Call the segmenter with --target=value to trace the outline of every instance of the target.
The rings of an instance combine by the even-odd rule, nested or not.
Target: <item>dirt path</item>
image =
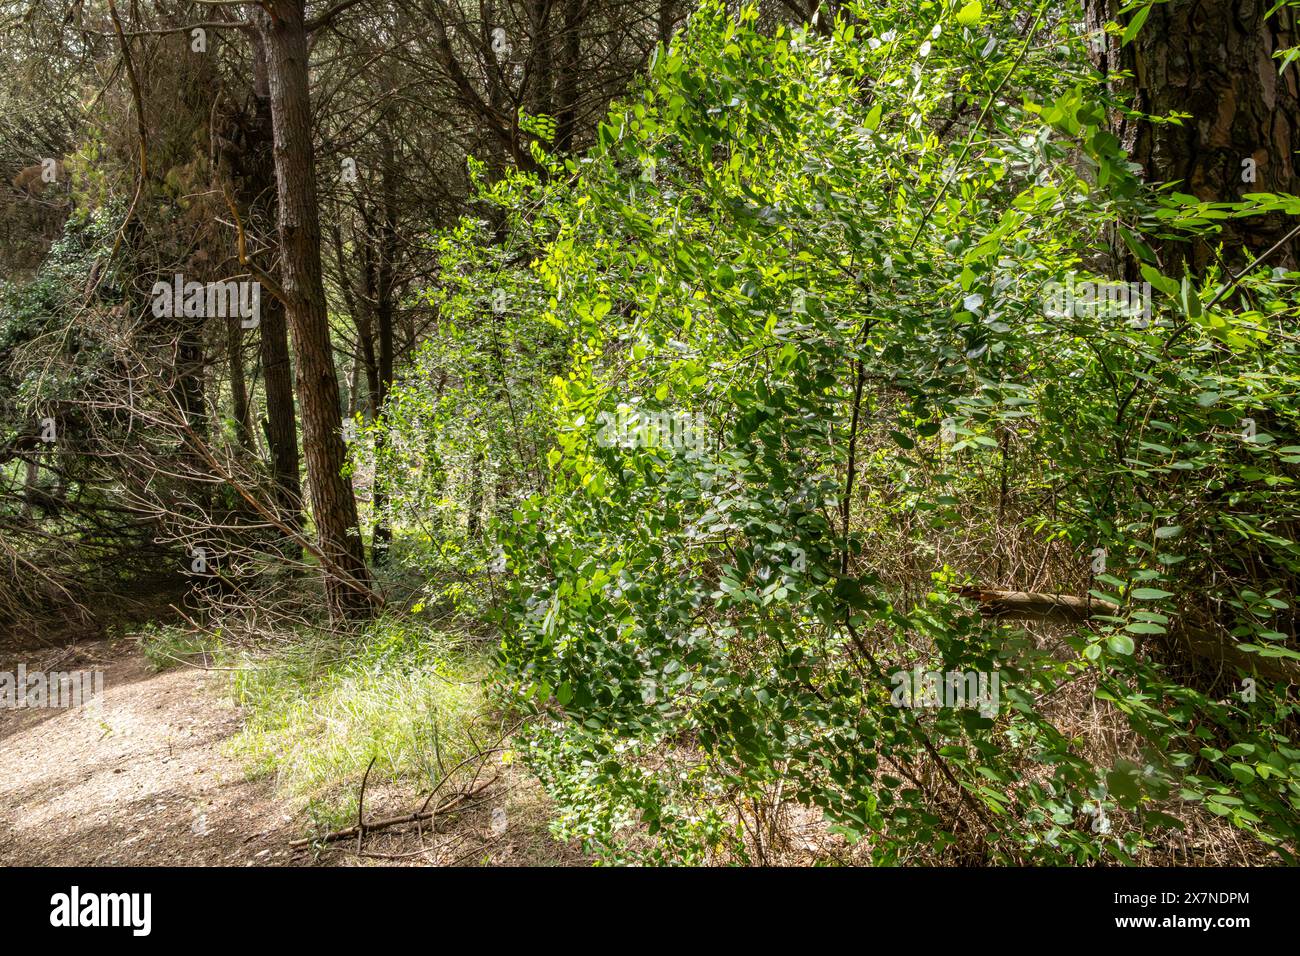
[[[64,644],[0,643],[0,672],[16,673],[20,661],[30,671],[103,670],[104,693],[96,702],[76,708],[0,708],[0,865],[75,866],[218,865],[222,866],[327,865],[425,866],[430,865],[587,865],[578,847],[558,842],[548,833],[549,807],[537,781],[514,766],[496,766],[489,786],[432,827],[400,828],[372,834],[360,854],[348,843],[335,843],[324,853],[291,849],[289,843],[308,831],[308,820],[275,795],[270,779],[248,780],[238,759],[226,754],[225,742],[240,729],[240,715],[218,685],[224,675],[185,665],[155,673],[131,639]],[[365,799],[370,819],[408,812],[421,802],[400,788],[373,787]]]
[[[218,677],[186,666],[155,674],[131,643],[99,641],[62,649],[33,650],[20,657],[13,650],[0,657],[0,671],[16,672],[19,659],[31,670],[103,669],[105,693],[97,703],[69,709],[0,709],[0,864],[21,865],[274,865],[311,863],[309,855],[291,853],[287,844],[303,827],[274,797],[267,781],[248,782],[238,761],[223,752],[223,743],[239,729],[238,712],[210,686]]]

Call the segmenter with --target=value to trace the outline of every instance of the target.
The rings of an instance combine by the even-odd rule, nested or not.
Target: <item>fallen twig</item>
[[[364,828],[365,832],[374,832],[395,826],[427,820],[446,812],[487,788],[497,780],[496,776],[472,789],[459,794],[431,810],[414,812],[365,824]],[[292,848],[301,848],[316,843],[331,843],[359,836],[361,828],[358,824],[320,836],[304,838],[289,842]]]
[[[372,756],[363,777],[359,794],[357,823],[355,827],[357,834],[357,852],[360,853],[366,828],[363,815],[365,790],[369,775],[378,756]]]

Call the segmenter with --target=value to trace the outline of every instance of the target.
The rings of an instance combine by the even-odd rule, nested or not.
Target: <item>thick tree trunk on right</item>
[[[1206,201],[1231,202],[1250,192],[1300,193],[1295,151],[1300,150],[1300,95],[1295,64],[1279,76],[1274,51],[1300,43],[1294,33],[1295,12],[1284,7],[1266,19],[1274,0],[1171,0],[1154,5],[1135,39],[1123,47],[1113,35],[1094,48],[1094,61],[1119,95],[1131,95],[1134,108],[1159,116],[1176,111],[1192,114],[1179,125],[1136,122],[1117,116],[1113,128],[1151,183],[1181,182],[1177,189]],[[1184,264],[1196,275],[1216,260],[1214,245],[1223,242],[1225,263],[1237,268],[1284,237],[1294,223],[1275,215],[1224,221],[1222,234],[1191,243],[1165,243],[1159,251],[1165,273],[1178,276]],[[1119,0],[1085,0],[1087,27],[1095,36],[1123,5]],[[1270,257],[1269,265],[1296,266],[1300,243],[1292,240]],[[1253,168],[1254,183],[1242,176]],[[1120,78],[1120,71],[1130,71],[1131,78]]]

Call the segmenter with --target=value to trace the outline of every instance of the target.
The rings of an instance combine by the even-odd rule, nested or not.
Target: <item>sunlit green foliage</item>
[[[808,30],[760,32],[754,12],[706,5],[652,67],[643,88],[611,115],[592,154],[497,188],[516,244],[534,258],[507,265],[521,312],[572,334],[568,365],[552,380],[548,482],[498,525],[511,597],[502,652],[503,687],[516,706],[537,711],[529,758],[560,803],[560,828],[612,857],[681,862],[762,856],[767,808],[789,800],[820,809],[841,834],[869,838],[875,861],[1061,862],[1138,858],[1196,819],[1217,814],[1290,859],[1300,817],[1300,752],[1291,742],[1297,540],[1296,278],[1261,265],[1242,277],[1164,275],[1155,248],[1234,216],[1300,212],[1296,199],[1260,195],[1214,205],[1142,188],[1111,132],[1073,24],[1041,7],[1017,18],[977,3],[857,6],[824,38]],[[1045,632],[980,617],[961,585],[1090,593],[1119,612]],[[1001,675],[998,710],[895,707],[893,673],[914,668]],[[1080,301],[1085,282],[1114,285],[1109,262],[1125,263],[1151,290],[1125,307]],[[1101,711],[1127,729],[1118,750],[1055,699]],[[1187,648],[1206,639],[1233,652],[1215,676]],[[652,841],[628,839],[630,822],[645,823]]]

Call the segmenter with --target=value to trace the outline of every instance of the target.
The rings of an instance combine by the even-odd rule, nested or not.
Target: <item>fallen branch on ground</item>
[[[366,833],[370,833],[400,825],[431,819],[452,809],[488,787],[496,781],[497,777],[492,778],[473,788],[457,795],[431,810],[414,812],[361,825]],[[289,842],[292,848],[301,848],[316,843],[331,843],[356,837],[361,831],[361,826],[355,825],[320,836],[300,839]]]
[[[956,594],[977,601],[981,613],[994,617],[1066,623],[1080,623],[1097,616],[1118,616],[1123,609],[1111,602],[1089,596],[1083,597],[1046,593],[989,589],[972,586],[956,588]],[[1300,683],[1300,665],[1288,660],[1267,657],[1238,649],[1230,638],[1221,638],[1208,631],[1183,624],[1174,628],[1173,635],[1194,656],[1221,664],[1233,666],[1269,679]]]

